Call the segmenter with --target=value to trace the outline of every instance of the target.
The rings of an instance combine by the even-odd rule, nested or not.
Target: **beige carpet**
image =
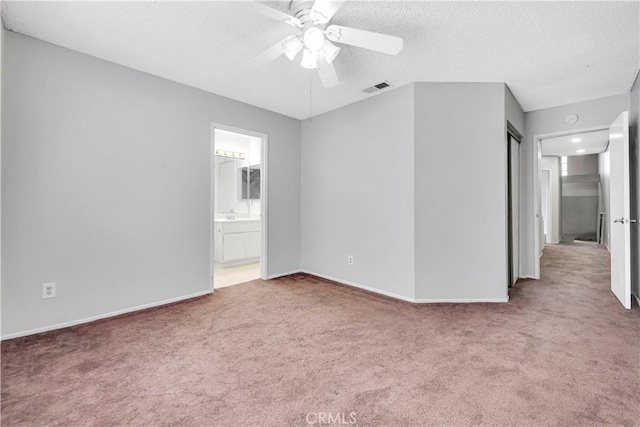
[[[640,421],[640,385],[639,354],[640,310],[625,311],[608,289],[608,253],[598,248],[557,245],[545,249],[541,281],[525,281],[512,290],[509,304],[413,305],[303,275],[265,282],[257,281],[220,289],[212,296],[95,323],[2,343],[2,425],[165,425],[266,426],[305,425],[318,419],[315,413],[345,414],[347,423],[353,411],[358,425],[388,426],[543,425],[637,425]]]

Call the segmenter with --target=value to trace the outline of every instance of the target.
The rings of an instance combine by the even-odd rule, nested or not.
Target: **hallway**
[[[528,323],[535,326],[536,335],[540,337],[539,350],[553,356],[553,361],[548,367],[548,372],[555,371],[563,376],[573,371],[576,395],[581,395],[580,399],[591,402],[591,418],[582,414],[573,421],[582,423],[638,425],[640,421],[640,310],[634,298],[631,311],[624,309],[610,289],[610,260],[608,251],[602,246],[586,243],[546,245],[541,260],[541,280],[522,280],[510,293],[511,303],[527,311]],[[609,417],[617,412],[612,410],[611,405],[633,416],[626,421]],[[600,399],[594,399],[594,393],[600,394]],[[564,365],[565,372],[560,371]]]
[[[635,303],[631,311],[625,311],[610,289],[610,260],[608,251],[602,246],[591,243],[576,243],[545,245],[544,253],[541,259],[541,277],[539,281],[528,279],[519,281],[517,286],[510,291],[511,303],[531,305],[558,316],[562,315],[575,319],[594,320],[616,322],[627,322],[631,319],[640,320],[640,311]]]

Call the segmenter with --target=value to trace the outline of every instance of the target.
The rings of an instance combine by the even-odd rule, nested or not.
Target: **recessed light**
[[[576,150],[576,153],[584,153],[585,151],[585,149],[580,149]]]
[[[571,115],[567,115],[564,119],[565,124],[569,125],[573,124],[577,122],[579,118],[577,114],[569,114]]]
[[[582,139],[580,138],[574,138],[570,140],[572,141],[570,142],[577,143],[582,141]]]

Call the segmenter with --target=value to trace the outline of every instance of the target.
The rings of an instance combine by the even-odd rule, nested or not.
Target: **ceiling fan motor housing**
[[[311,69],[317,69],[324,87],[328,88],[338,85],[338,78],[332,63],[340,51],[340,47],[334,45],[331,41],[354,46],[392,55],[396,55],[402,50],[403,42],[401,38],[369,31],[335,25],[327,26],[345,0],[292,0],[289,4],[290,13],[283,12],[253,1],[246,2],[259,12],[282,23],[290,25],[296,29],[295,34],[288,36],[268,49],[249,63],[253,65],[269,62],[284,54],[289,60],[293,61],[301,50],[303,55],[301,67]]]
[[[294,15],[300,22],[302,35],[300,39],[308,50],[316,54],[325,43],[324,25],[319,24],[315,10],[312,12],[315,0],[293,0],[289,6]],[[304,64],[309,61],[303,61],[303,67],[308,68],[316,68],[317,65],[309,63]]]
[[[311,11],[313,6],[315,2],[312,0],[293,0],[291,3],[290,8],[294,15],[301,23],[303,32],[308,28],[312,26],[316,26],[316,22],[314,20],[311,15]]]

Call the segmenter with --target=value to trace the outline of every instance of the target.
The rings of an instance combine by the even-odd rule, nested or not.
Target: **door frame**
[[[551,228],[554,222],[551,214],[553,206],[552,207],[551,188],[552,183],[551,178],[551,170],[547,169],[541,169],[540,171],[544,177],[545,174],[547,178],[547,227],[549,234],[545,236],[550,240]],[[545,240],[542,246],[542,252],[544,249],[544,245],[549,243]]]
[[[514,267],[513,259],[514,257],[514,249],[517,250],[518,258],[520,258],[520,228],[521,206],[522,195],[520,190],[521,188],[521,176],[522,164],[521,160],[522,154],[522,143],[523,137],[511,123],[507,121],[507,135],[506,139],[507,145],[507,234],[507,289],[513,287]],[[512,161],[511,139],[515,140],[519,144],[518,159],[518,216],[517,220],[518,230],[518,248],[514,248],[513,241],[514,234],[513,225],[514,221],[513,214],[513,199],[512,166],[511,159]],[[515,275],[519,279],[519,271]]]
[[[260,266],[260,276],[263,280],[267,278],[268,242],[268,161],[268,134],[218,123],[212,121],[211,128],[210,151],[210,210],[209,214],[210,242],[210,249],[209,253],[210,263],[210,288],[213,293],[215,289],[214,282],[214,239],[215,201],[215,131],[219,130],[237,133],[254,137],[261,139],[261,147],[260,160],[261,164],[260,183],[260,208],[261,243]]]
[[[582,133],[605,130],[609,129],[609,125],[603,125],[594,127],[574,129],[549,133],[537,134],[533,136],[534,156],[532,156],[533,186],[533,207],[532,211],[533,225],[533,253],[534,279],[540,279],[540,260],[541,254],[540,227],[541,192],[539,179],[540,173],[540,159],[542,155],[541,148],[541,140],[544,139]]]

